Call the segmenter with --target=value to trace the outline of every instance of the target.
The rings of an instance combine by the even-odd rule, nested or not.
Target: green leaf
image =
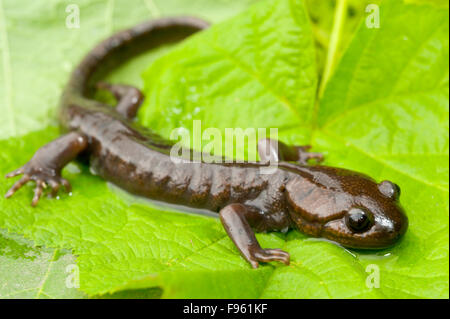
[[[66,251],[58,249],[47,249],[40,247],[36,247],[31,243],[16,235],[7,234],[3,229],[0,233],[0,298],[24,298],[29,299],[36,298],[81,298],[85,296],[76,289],[76,281],[71,281],[71,277],[75,264],[75,258]],[[65,283],[69,281],[69,285]]]
[[[311,21],[316,47],[317,65],[319,77],[322,77],[325,62],[330,45],[330,40],[334,19],[337,0],[324,0],[320,1],[312,0],[307,0],[306,4]],[[365,10],[368,4],[379,4],[381,0],[345,0],[346,6],[344,21],[341,37],[341,41],[338,42],[338,46],[336,54],[336,60],[338,60],[347,47],[351,40],[360,22],[366,15]]]
[[[89,174],[86,168],[73,164],[63,174],[72,181],[74,192],[71,199],[65,196],[55,201],[43,200],[35,210],[28,207],[31,186],[27,187],[8,201],[2,200],[2,226],[12,231],[18,231],[34,239],[36,243],[51,246],[71,247],[78,256],[77,262],[80,267],[80,283],[83,291],[92,294],[117,291],[121,287],[129,287],[130,280],[138,281],[145,275],[152,274],[144,286],[163,286],[165,297],[190,296],[241,297],[257,297],[261,295],[275,266],[267,265],[255,271],[242,259],[225,233],[217,219],[167,212],[149,208],[150,204],[135,203],[135,199],[113,189],[98,178]],[[302,82],[311,85],[304,90],[309,98],[304,105],[312,104],[315,89],[312,41],[306,16],[301,3],[293,3],[291,8],[288,1],[284,1],[281,7],[261,5],[235,19],[233,23],[237,29],[254,29],[257,25],[248,23],[248,16],[254,16],[266,30],[271,40],[286,34],[306,50],[302,54],[306,59],[311,79],[305,78]],[[44,140],[51,140],[56,134],[55,130],[48,129],[16,139],[1,141],[3,149],[15,149],[24,162]],[[264,246],[283,246],[282,236],[261,234],[259,238]],[[190,274],[189,278],[204,278],[203,281],[196,281],[197,285],[184,286],[184,292],[178,289],[180,279],[186,278],[186,271]],[[13,168],[19,160],[10,152],[3,157],[5,172]],[[288,46],[286,57],[291,56],[296,63],[299,48],[291,53]],[[273,56],[282,46],[268,47],[267,53]],[[270,100],[281,104],[280,98],[270,92]],[[284,25],[282,31],[275,28],[280,18]],[[293,87],[291,96],[300,99],[301,95],[297,94]],[[246,281],[248,288],[242,292],[242,280]],[[299,67],[294,71],[300,74],[308,74]],[[219,275],[222,284],[214,287]],[[1,191],[6,191],[7,183],[1,185]],[[278,9],[270,15],[273,8]],[[269,17],[262,20],[261,15]],[[285,12],[292,12],[287,17]],[[227,289],[219,289],[225,285]]]
[[[288,132],[291,138],[302,134],[303,140],[309,139],[308,130],[295,130],[300,126],[304,126],[311,122],[317,78],[315,69],[314,50],[308,18],[300,1],[267,1],[254,7],[252,11],[244,13],[203,33],[193,37],[178,48],[154,63],[145,75],[145,91],[147,98],[140,114],[140,119],[142,123],[168,137],[171,131],[178,127],[192,128],[194,119],[201,119],[201,126],[221,129],[223,133],[225,128],[277,128],[280,135]]]
[[[334,246],[330,251],[328,243],[305,244],[305,240],[286,241],[295,262],[311,263],[307,269],[277,268],[271,276],[271,282],[261,295],[271,297],[350,297],[372,296],[395,297],[448,297],[448,11],[422,5],[407,5],[394,0],[382,3],[379,29],[369,29],[362,23],[316,109],[305,94],[300,104],[290,93],[292,88],[305,82],[302,77],[299,84],[283,85],[280,91],[258,89],[259,79],[270,81],[263,68],[262,76],[253,76],[247,90],[239,90],[249,68],[238,68],[227,65],[223,56],[214,55],[216,43],[222,43],[228,51],[235,52],[235,47],[224,38],[217,39],[207,34],[197,37],[153,64],[145,75],[147,82],[148,107],[141,112],[141,118],[144,123],[168,135],[171,130],[180,126],[191,128],[191,118],[201,119],[204,127],[277,127],[282,140],[292,143],[309,142],[328,155],[326,164],[354,169],[367,173],[378,180],[387,179],[393,180],[402,186],[402,202],[406,209],[410,220],[410,227],[405,240],[395,247],[375,255],[359,253],[352,257]],[[365,286],[366,268],[370,264],[377,264],[381,272],[381,288],[371,291]],[[295,107],[286,111],[283,103],[265,103],[271,96],[283,96]],[[245,55],[250,41],[241,52],[234,60],[253,59]],[[325,263],[333,250],[342,251],[342,255],[333,255],[333,262]],[[305,284],[309,269],[313,271],[310,287]],[[254,93],[259,98],[257,114],[253,107]],[[350,265],[355,277],[351,278],[345,265]],[[279,116],[280,112],[290,115],[288,120]],[[216,73],[223,66],[228,72]],[[293,251],[302,251],[297,256]]]
[[[388,179],[396,181],[402,188],[401,201],[408,214],[410,222],[409,230],[403,243],[391,250],[397,257],[394,263],[379,263],[386,283],[382,289],[385,294],[401,297],[448,297],[448,182],[449,178],[448,163],[448,123],[449,119],[448,80],[448,52],[449,21],[448,10],[439,10],[430,6],[404,5],[398,1],[387,1],[380,9],[380,29],[360,28],[351,46],[342,59],[341,63],[326,91],[317,116],[317,131],[314,144],[328,151],[329,161],[336,165],[364,171],[379,180]],[[369,260],[363,264],[374,262]]]

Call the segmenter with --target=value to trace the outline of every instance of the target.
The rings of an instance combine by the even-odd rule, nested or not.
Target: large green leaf
[[[360,170],[378,179],[390,178],[402,186],[402,200],[411,222],[406,238],[394,248],[373,254],[349,251],[331,243],[309,238],[295,231],[284,234],[257,234],[263,247],[279,247],[291,252],[292,266],[269,264],[254,270],[242,259],[216,219],[173,212],[135,198],[89,174],[88,169],[80,164],[71,164],[63,174],[72,181],[74,191],[71,197],[64,195],[58,200],[43,199],[36,209],[29,208],[32,190],[30,185],[9,200],[0,200],[0,227],[23,234],[38,244],[72,249],[78,257],[81,289],[90,294],[160,286],[164,297],[272,297],[276,298],[417,297],[448,297],[448,161],[448,11],[425,6],[405,5],[397,1],[387,1],[381,8],[381,29],[366,29],[362,24],[319,104],[314,99],[317,81],[311,29],[301,1],[267,1],[237,17],[193,38],[153,64],[145,76],[147,101],[140,115],[141,122],[167,136],[176,127],[192,128],[192,119],[201,119],[203,127],[278,127],[281,140],[299,143],[310,142],[327,155],[327,164]],[[39,146],[57,136],[56,129],[46,128],[36,133],[31,126],[28,135],[1,140],[1,170],[5,172],[26,161]],[[380,288],[367,288],[365,267],[375,263],[381,270]],[[0,192],[5,192],[9,183],[0,182]],[[26,113],[31,106],[19,104]],[[3,114],[9,114],[8,109],[2,106]],[[15,136],[7,129],[6,136]]]
[[[304,140],[309,138],[308,130],[298,130],[298,126],[304,126],[311,122],[316,88],[316,77],[313,42],[308,19],[299,1],[284,1],[280,2],[266,2],[254,7],[251,13],[245,13],[191,39],[182,46],[157,61],[145,75],[145,91],[147,98],[140,115],[142,123],[168,137],[173,129],[180,127],[192,128],[194,119],[199,119],[204,128],[212,127],[223,130],[227,128],[277,128],[280,134],[288,132],[291,137],[306,133]]]
[[[278,280],[276,293],[269,293],[274,286],[265,289],[263,296],[360,296],[368,292],[361,280],[349,280],[347,272],[338,268],[353,261],[363,278],[365,267],[370,264],[377,264],[381,270],[381,288],[372,293],[388,297],[448,297],[448,11],[424,5],[408,5],[393,0],[384,2],[380,9],[380,29],[371,29],[362,24],[317,107],[308,104],[308,95],[296,86],[306,82],[305,73],[296,82],[284,83],[279,92],[264,68],[257,73],[251,68],[259,65],[259,61],[244,50],[239,50],[225,39],[205,34],[155,62],[146,74],[147,82],[148,108],[141,113],[143,122],[166,134],[178,126],[191,127],[191,118],[201,119],[203,127],[278,127],[281,138],[289,142],[302,143],[306,141],[327,154],[327,164],[355,169],[366,173],[379,180],[392,179],[402,186],[402,200],[410,219],[410,228],[404,241],[392,249],[382,252],[386,255],[383,259],[364,254],[339,256],[336,261],[326,265],[328,242],[310,246],[302,241],[287,241],[287,245],[301,244],[296,261],[311,262],[311,255],[315,255],[319,264],[314,264],[315,284],[324,283],[328,290],[296,288],[298,295],[292,292],[292,280]],[[342,289],[336,293],[321,271],[338,276],[349,290]],[[306,270],[297,271],[287,268],[277,268],[271,278],[279,278],[284,271],[291,279],[301,274],[305,277]],[[254,41],[248,41],[244,46],[252,48]],[[255,95],[257,100],[258,112],[254,109]],[[289,119],[284,119],[283,114],[289,114]],[[249,39],[244,32],[243,41]],[[234,66],[229,64],[231,55]],[[304,96],[292,95],[291,91]],[[298,286],[306,283],[301,279]],[[280,54],[282,61],[288,61]],[[270,61],[263,64],[270,67]]]

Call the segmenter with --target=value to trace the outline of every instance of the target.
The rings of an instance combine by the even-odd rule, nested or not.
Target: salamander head
[[[361,174],[345,170],[339,170],[325,167],[322,169],[312,170],[310,178],[296,178],[290,181],[286,186],[288,201],[291,207],[290,215],[300,230],[312,235],[326,238],[339,243],[346,247],[360,249],[382,249],[394,245],[404,234],[408,226],[408,219],[399,202],[400,188],[395,184],[389,181],[377,183],[371,178]]]

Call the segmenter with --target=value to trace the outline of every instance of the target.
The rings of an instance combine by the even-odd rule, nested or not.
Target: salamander
[[[378,183],[367,175],[345,169],[320,165],[322,154],[309,152],[310,146],[290,146],[270,138],[260,139],[257,145],[261,162],[229,163],[194,161],[189,158],[174,162],[169,153],[173,144],[134,121],[144,96],[139,89],[125,84],[111,84],[99,80],[113,68],[129,58],[161,44],[180,40],[208,27],[208,22],[192,17],[173,17],[148,21],[118,33],[103,41],[90,51],[73,71],[60,99],[59,118],[63,135],[40,148],[25,165],[6,175],[8,178],[23,174],[4,196],[8,198],[29,181],[35,182],[32,206],[36,205],[47,187],[54,197],[62,186],[70,192],[70,183],[60,175],[63,167],[76,158],[87,156],[94,172],[103,178],[136,195],[218,213],[225,230],[243,257],[256,269],[260,262],[278,261],[289,265],[290,254],[280,249],[262,249],[253,232],[280,231],[295,228],[307,235],[329,239],[345,247],[360,249],[383,249],[396,243],[406,232],[408,219],[399,202],[400,188],[394,183],[387,180]],[[118,102],[114,107],[95,100],[92,96],[97,89],[110,91]],[[272,173],[264,174],[260,171],[269,163],[277,163]],[[316,163],[310,163],[309,159],[316,159]]]

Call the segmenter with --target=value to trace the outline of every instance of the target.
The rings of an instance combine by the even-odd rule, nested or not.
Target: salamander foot
[[[259,264],[258,262],[265,262],[278,261],[284,263],[285,265],[289,265],[290,263],[290,254],[280,249],[261,249],[255,252],[254,252],[252,257],[251,258],[250,262],[253,268],[258,268]]]

